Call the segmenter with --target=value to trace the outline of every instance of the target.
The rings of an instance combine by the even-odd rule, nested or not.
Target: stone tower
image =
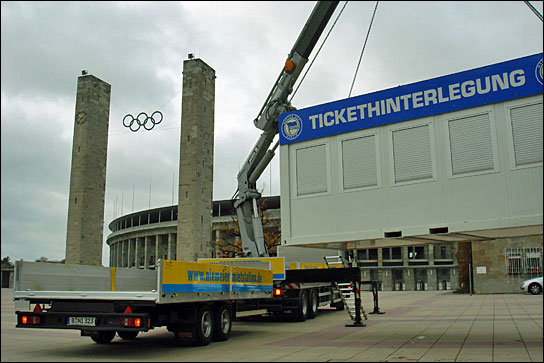
[[[215,86],[215,71],[200,59],[190,59],[183,62],[183,82],[180,150],[178,221],[177,232],[176,259],[182,261],[195,261],[200,257],[212,258],[211,230],[213,199],[213,162],[214,140],[214,108]]]
[[[65,264],[101,265],[102,259],[103,232],[108,134],[111,86],[94,76],[84,74],[78,78],[76,102],[70,183],[67,230]]]

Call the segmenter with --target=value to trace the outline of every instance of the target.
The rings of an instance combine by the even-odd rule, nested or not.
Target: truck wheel
[[[204,346],[209,344],[212,338],[213,334],[213,315],[210,307],[206,305],[201,305],[198,310],[197,317],[193,331],[193,344],[199,346]]]
[[[317,289],[312,289],[310,290],[309,301],[309,308],[307,317],[310,319],[314,319],[317,314],[318,306],[318,293]]]
[[[131,340],[135,339],[139,332],[140,331],[118,331],[117,334],[119,337],[125,340]]]
[[[232,317],[231,310],[227,304],[223,304],[219,306],[219,308],[214,311],[214,320],[213,337],[215,341],[225,341],[229,339],[230,334],[232,326]]]
[[[98,331],[95,335],[91,335],[91,339],[95,342],[99,344],[107,344],[111,342],[115,335],[115,331]]]
[[[299,305],[295,313],[295,321],[297,321],[301,322],[305,321],[308,316],[308,296],[306,290],[301,290],[299,297]]]

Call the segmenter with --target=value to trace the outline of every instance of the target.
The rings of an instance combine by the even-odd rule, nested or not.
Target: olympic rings
[[[155,111],[149,116],[144,112],[139,113],[135,119],[131,114],[127,114],[123,119],[123,125],[129,129],[134,132],[138,131],[142,126],[147,130],[151,130],[155,125],[160,123],[163,119],[163,114],[159,111]],[[155,116],[157,119],[160,115],[160,120],[156,120]],[[129,121],[126,120],[129,119]]]

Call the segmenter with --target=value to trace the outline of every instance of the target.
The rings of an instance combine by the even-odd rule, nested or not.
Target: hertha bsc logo
[[[541,59],[538,63],[535,70],[535,75],[537,79],[538,82],[542,85],[543,85],[543,60]]]
[[[302,128],[302,120],[299,116],[295,114],[291,114],[286,117],[282,122],[281,129],[282,134],[285,138],[289,140],[293,140],[297,138],[301,134]]]

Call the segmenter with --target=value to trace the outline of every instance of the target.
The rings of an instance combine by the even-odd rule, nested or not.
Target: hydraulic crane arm
[[[235,196],[234,207],[236,208],[242,242],[243,251],[246,256],[257,257],[264,257],[269,255],[265,245],[262,225],[257,202],[261,195],[256,188],[256,182],[273,157],[278,144],[277,142],[272,149],[268,149],[278,131],[278,117],[281,113],[294,110],[287,98],[306,63],[310,54],[339,3],[335,1],[323,1],[316,4],[305,25],[288,56],[284,66],[265,102],[254,122],[255,126],[263,131],[238,174],[238,190]]]

